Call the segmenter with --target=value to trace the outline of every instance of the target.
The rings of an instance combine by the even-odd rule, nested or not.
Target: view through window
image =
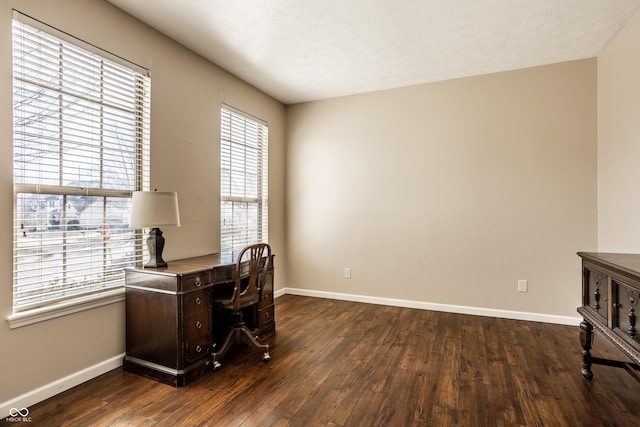
[[[221,110],[221,251],[239,250],[249,244],[268,241],[268,125],[262,121],[225,105]]]
[[[142,257],[142,237],[129,227],[131,191],[148,189],[150,81],[147,71],[21,14],[13,13],[13,109],[14,205],[14,280],[13,308],[17,312],[124,285],[124,267],[138,262]]]

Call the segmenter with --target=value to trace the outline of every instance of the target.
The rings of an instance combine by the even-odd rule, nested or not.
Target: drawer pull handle
[[[202,326],[201,322],[197,321],[196,324],[196,328],[201,329],[202,327]]]
[[[197,345],[195,349],[196,352],[199,353],[203,350],[202,349],[200,345]]]
[[[196,297],[195,302],[196,305],[200,305],[201,303],[201,299],[198,297]]]
[[[196,277],[194,283],[196,287],[200,287],[202,284],[201,279],[200,281],[200,277]]]
[[[270,314],[271,313],[267,312],[266,311],[265,316],[268,320],[270,318]]]

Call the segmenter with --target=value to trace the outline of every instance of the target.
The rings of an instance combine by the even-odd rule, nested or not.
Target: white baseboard
[[[122,366],[124,354],[121,354],[57,380],[5,402],[0,403],[0,417],[3,418],[10,416],[11,408],[22,410],[49,398],[107,372]]]
[[[582,321],[581,317],[562,316],[546,314],[491,309],[487,308],[452,305],[397,299],[376,297],[302,289],[298,288],[285,288],[277,291],[274,295],[278,296],[286,294],[359,302],[383,305],[439,311],[510,319],[531,321],[576,326]]]

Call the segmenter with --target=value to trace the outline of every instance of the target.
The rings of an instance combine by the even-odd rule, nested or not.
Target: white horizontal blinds
[[[14,12],[13,32],[13,112],[14,204],[14,312],[49,304],[83,294],[96,292],[124,285],[124,267],[142,261],[142,236],[129,228],[131,191],[149,189],[149,136],[150,80],[147,73],[140,73],[140,68],[114,61],[112,55],[65,35],[59,39],[60,32]]]
[[[237,250],[249,244],[268,241],[268,127],[266,123],[225,105],[221,110],[221,250]]]

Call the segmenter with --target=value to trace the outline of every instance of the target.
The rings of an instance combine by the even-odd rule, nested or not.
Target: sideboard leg
[[[582,368],[581,372],[584,377],[588,379],[592,379],[593,375],[591,368],[592,364],[592,357],[590,351],[592,347],[594,338],[593,327],[590,323],[584,320],[580,324],[580,340],[582,348]]]

